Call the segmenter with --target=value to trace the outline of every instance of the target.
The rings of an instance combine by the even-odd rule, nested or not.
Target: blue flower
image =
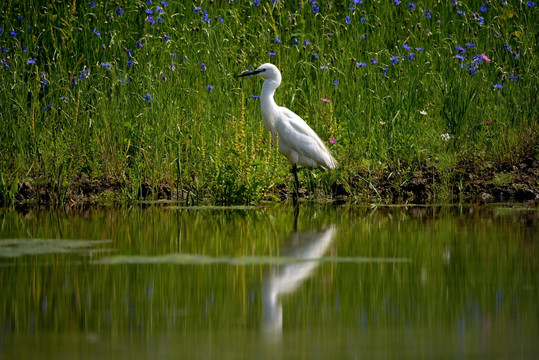
[[[361,23],[366,23],[367,22],[367,18],[366,17],[362,17],[360,20]]]
[[[260,5],[260,0],[253,0],[255,1],[251,3],[251,6],[255,5],[255,6],[259,7]]]
[[[527,1],[527,5],[528,7],[532,7],[536,5],[535,4],[533,1]]]
[[[503,48],[507,51],[510,51],[511,50],[511,46],[507,44],[503,46],[505,47]]]
[[[18,34],[14,31],[10,31],[10,36],[12,37],[16,37]]]
[[[414,60],[415,56],[415,53],[410,53],[407,57],[407,58],[410,62]]]
[[[106,62],[101,62],[101,66],[102,66],[108,69],[109,71],[111,68],[110,63]]]
[[[164,1],[161,1],[161,4],[164,6],[168,6],[169,5],[168,2]]]
[[[431,18],[432,11],[427,9],[426,11],[425,9],[425,17],[427,18]]]
[[[314,54],[311,56],[311,61],[317,60],[318,59],[318,55]]]
[[[313,4],[312,5],[312,12],[314,13],[318,13],[320,9],[319,10],[319,6],[315,3]]]
[[[202,7],[198,6],[194,8],[193,13],[197,14],[201,9],[201,8]]]
[[[397,5],[397,6],[401,4],[401,1],[397,0],[394,0],[395,5]]]
[[[134,65],[132,64],[134,64],[132,60],[128,60],[126,63],[127,66],[130,67]]]
[[[206,69],[206,64],[204,63],[199,64],[201,65],[201,72],[202,72],[206,71],[207,67]]]
[[[517,75],[511,74],[510,73],[509,77],[511,81],[517,81],[518,77]]]
[[[338,86],[339,85],[339,81],[338,80],[334,80],[333,82],[334,86]]]
[[[208,85],[206,89],[209,93],[210,92],[214,89],[214,86],[212,85]]]
[[[370,61],[372,65],[374,65],[378,63],[375,59],[376,58],[370,58]]]
[[[460,60],[464,60],[465,58],[465,56],[461,55],[455,55],[455,59],[456,58]]]
[[[416,47],[415,50],[418,51],[422,51],[425,49],[422,47]]]
[[[159,7],[161,6],[156,6],[156,11],[158,14],[162,14],[164,12],[163,8]]]
[[[415,4],[412,2],[411,1],[408,5],[408,7],[410,11],[414,11],[415,9]]]
[[[48,105],[43,108],[45,111],[49,111],[53,106],[55,104],[50,104]]]
[[[71,100],[70,99],[69,97],[62,97],[64,96],[60,97],[60,100],[67,101]]]
[[[351,19],[350,16],[346,16],[345,18],[345,22],[346,24],[350,24],[351,23]]]
[[[484,13],[485,12],[487,12],[487,7],[483,5],[481,6],[480,7],[480,11]]]
[[[497,84],[495,84],[494,87],[494,89],[503,89],[503,85]]]
[[[271,52],[271,50],[268,54],[270,55],[268,56],[275,56],[276,54],[276,52]]]
[[[481,16],[479,16],[478,19],[478,23],[479,25],[483,25],[484,21],[484,18]]]
[[[153,16],[148,16],[147,19],[148,22],[153,25],[154,23],[155,25],[155,18],[154,20]]]
[[[388,70],[388,66],[387,65],[383,71],[383,76],[385,76],[386,75]]]
[[[8,68],[9,70],[9,65],[6,60],[0,60],[2,64],[2,69],[4,68]]]
[[[475,44],[473,43],[468,42],[467,41],[466,46],[471,47],[475,47]]]
[[[255,99],[259,99],[260,97],[261,96],[257,95],[252,94],[251,97]]]
[[[76,85],[78,84],[77,79],[75,76],[73,76],[71,81],[72,85]]]
[[[118,7],[116,11],[116,13],[119,17],[120,16],[124,13],[124,11],[122,7]]]
[[[144,101],[149,103],[152,99],[151,95],[148,93],[147,92],[144,96]]]
[[[410,50],[413,48],[407,45],[408,44],[404,44],[403,43],[402,48],[406,50]]]
[[[164,35],[164,38],[163,39],[165,42],[169,40],[169,36],[168,35]]]
[[[37,62],[35,60],[31,59],[30,58],[27,62],[27,64],[34,64]]]
[[[362,62],[356,62],[356,67],[366,67],[366,63]]]
[[[328,66],[323,65],[319,67],[321,68],[319,69],[328,69]]]
[[[278,43],[282,43],[282,41],[277,37],[275,37],[275,42]]]
[[[461,53],[465,53],[466,51],[467,50],[460,45],[458,45],[454,48]]]
[[[303,40],[303,45],[308,45],[311,43],[307,40]]]
[[[91,7],[95,7],[95,2],[94,1],[90,1],[89,6]]]
[[[47,80],[43,80],[41,83],[41,88],[43,89],[47,86],[48,82]]]
[[[83,80],[88,78],[89,76],[89,71],[90,73],[89,69],[84,69],[86,70],[82,70],[79,74],[79,77]]]
[[[397,56],[391,56],[390,59],[391,63],[395,64],[398,63],[399,59]]]
[[[101,36],[100,32],[94,28],[93,31],[93,33],[97,36]]]

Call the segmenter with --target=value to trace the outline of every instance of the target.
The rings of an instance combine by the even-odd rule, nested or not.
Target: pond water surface
[[[478,207],[334,207],[302,204],[299,214],[286,205],[266,208],[188,208],[157,206],[79,211],[36,211],[24,213],[0,209],[0,359],[91,359],[114,358],[145,359],[362,359],[392,358],[413,359],[438,358],[457,359],[539,359],[538,210],[506,206]]]

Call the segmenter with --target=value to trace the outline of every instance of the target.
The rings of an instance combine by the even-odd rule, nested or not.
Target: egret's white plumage
[[[289,109],[277,105],[274,100],[274,95],[275,91],[281,82],[281,73],[275,65],[267,63],[257,68],[256,70],[244,73],[238,76],[258,75],[265,79],[260,96],[262,118],[264,123],[265,129],[271,133],[274,142],[276,134],[278,134],[279,151],[292,163],[294,171],[297,165],[309,167],[316,167],[321,166],[331,170],[337,167],[338,163],[328,150],[320,138],[309,126],[303,119]]]

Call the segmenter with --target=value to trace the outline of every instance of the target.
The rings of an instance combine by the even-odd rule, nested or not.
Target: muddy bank
[[[511,164],[481,164],[461,163],[451,172],[440,173],[436,168],[421,168],[412,172],[402,173],[390,169],[377,173],[363,172],[351,177],[346,183],[340,179],[332,185],[328,194],[312,194],[305,188],[300,189],[300,197],[305,198],[322,198],[339,203],[356,202],[395,204],[400,203],[418,204],[463,202],[467,203],[514,202],[539,202],[539,162],[534,155]],[[98,180],[82,175],[61,189],[52,183],[34,184],[29,181],[19,183],[17,191],[12,199],[0,199],[0,206],[12,203],[16,206],[50,205],[65,205],[69,206],[88,205],[118,205],[131,201],[124,193],[129,184],[119,182]],[[140,185],[135,201],[142,200],[166,200],[179,201],[189,205],[204,203],[208,200],[189,189],[179,189],[167,184],[154,185],[146,182]],[[287,182],[276,187],[271,195],[285,201],[292,196]]]

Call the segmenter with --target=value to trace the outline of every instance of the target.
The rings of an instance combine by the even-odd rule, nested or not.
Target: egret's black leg
[[[295,182],[295,187],[294,191],[293,198],[294,205],[297,205],[299,196],[299,182],[297,174],[297,164],[293,164],[291,171],[293,173]]]

